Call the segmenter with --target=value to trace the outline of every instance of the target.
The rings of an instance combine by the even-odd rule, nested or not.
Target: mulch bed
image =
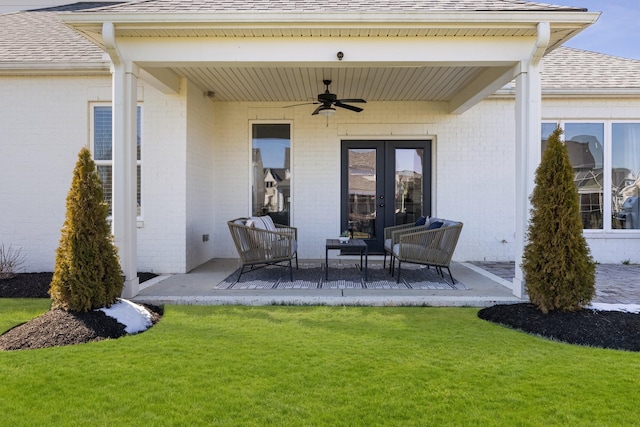
[[[482,319],[553,340],[585,346],[634,351],[640,351],[640,314],[622,312],[618,311],[599,311],[588,309],[584,309],[574,312],[563,312],[555,311],[544,314],[532,304],[522,303],[523,304],[497,305],[480,310],[478,316]]]
[[[25,323],[16,326],[0,336],[0,350],[17,350],[41,348],[78,344],[117,338],[128,335],[125,331],[126,326],[99,310],[82,313],[67,312],[63,310],[55,309]],[[0,298],[49,298],[48,292],[53,273],[22,273],[11,279],[0,280]],[[163,314],[163,308],[151,305],[144,305],[151,314],[152,324],[158,323]],[[142,282],[157,276],[152,273],[139,273],[138,276]]]

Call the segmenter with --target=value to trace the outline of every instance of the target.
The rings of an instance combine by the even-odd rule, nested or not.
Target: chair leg
[[[401,282],[400,281],[401,269],[401,262],[402,261],[398,260],[398,268],[397,283]]]
[[[237,278],[235,283],[238,283],[239,282],[242,275],[244,271],[244,267],[246,266],[242,265],[241,268],[238,278]]]
[[[386,257],[387,253],[385,249],[383,257],[383,269],[387,268],[386,267]]]
[[[449,267],[446,267],[449,273],[450,277],[452,281],[452,285],[456,284],[455,283],[455,281],[452,275],[451,271]]]
[[[293,260],[289,259],[289,268],[290,278],[290,282],[293,282],[293,278],[292,265],[292,261]]]

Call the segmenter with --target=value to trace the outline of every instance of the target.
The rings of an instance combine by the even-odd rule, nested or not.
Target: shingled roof
[[[321,2],[313,0],[223,0],[219,1],[203,0],[139,0],[119,5],[107,7],[93,11],[132,13],[221,12],[247,11],[262,12],[312,12],[316,11],[331,12],[418,12],[443,11],[455,12],[489,11],[493,12],[508,11],[584,11],[588,9],[575,7],[554,5],[536,2],[517,0],[347,0],[326,0]]]
[[[0,69],[2,64],[33,63],[73,63],[77,64],[104,63],[108,71],[109,61],[104,59],[104,52],[84,37],[61,23],[53,9],[49,11],[25,12],[19,12],[0,14]]]
[[[640,89],[640,60],[629,59],[567,47],[562,47],[546,55],[543,60],[544,65],[542,75],[543,89],[549,90],[554,89],[575,89],[580,90],[601,88],[616,89]]]
[[[31,68],[41,70],[49,67],[53,70],[86,68],[93,67],[108,74],[109,62],[102,50],[82,36],[61,23],[57,13],[58,7],[35,11],[0,14],[0,73],[11,73],[13,69],[20,75]],[[588,91],[592,89],[640,89],[640,60],[627,59],[571,48],[561,47],[548,54],[543,60],[544,65],[542,77],[544,90]],[[333,4],[366,4],[372,7],[389,7],[393,4],[409,7],[419,5],[446,8],[485,7],[494,6],[509,7],[552,8],[563,10],[568,8],[514,0],[500,1],[496,0],[474,1],[467,0],[381,1],[354,0],[350,2],[335,1],[322,4],[329,7]],[[258,5],[268,3],[282,7],[289,5],[302,5],[308,2],[288,0],[274,1],[225,0],[210,2],[203,0],[143,0],[109,7],[109,9],[124,8],[158,8],[188,4],[192,7],[238,7],[249,4]],[[316,7],[309,0],[309,7]]]

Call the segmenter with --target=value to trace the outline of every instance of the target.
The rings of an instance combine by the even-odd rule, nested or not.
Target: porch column
[[[535,184],[535,173],[541,158],[541,87],[540,62],[548,44],[550,36],[550,27],[548,23],[539,23],[538,28],[538,38],[530,59],[520,62],[520,70],[516,77],[516,133],[515,210],[515,276],[513,282],[513,294],[519,298],[525,297],[525,283],[522,270],[520,266],[525,246],[531,206],[529,198],[533,191]]]
[[[137,66],[131,62],[122,62],[113,66],[113,101],[112,114],[113,148],[113,207],[112,212],[115,243],[119,250],[119,255],[122,269],[125,276],[125,281],[122,298],[131,298],[139,293],[139,281],[137,277],[137,120]]]

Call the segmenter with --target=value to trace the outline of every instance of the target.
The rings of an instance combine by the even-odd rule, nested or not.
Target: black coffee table
[[[363,271],[363,255],[364,257],[364,280],[367,281],[368,263],[368,246],[363,239],[350,239],[348,242],[342,243],[337,239],[327,239],[325,249],[325,280],[328,280],[328,250],[335,250],[360,251],[360,270]]]

